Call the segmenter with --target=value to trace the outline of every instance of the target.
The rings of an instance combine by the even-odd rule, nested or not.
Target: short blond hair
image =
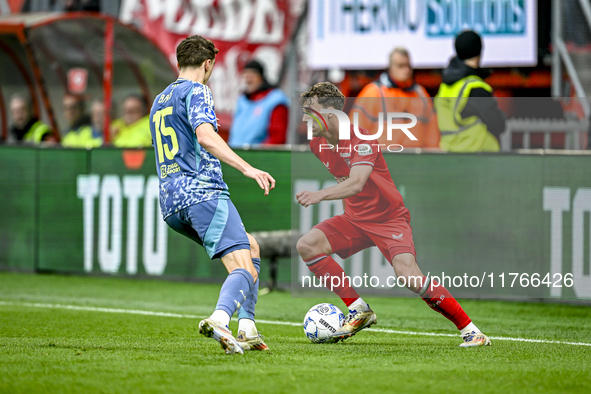
[[[404,47],[395,47],[390,53],[389,58],[389,62],[390,66],[392,62],[392,57],[397,53],[408,58],[410,61],[410,55],[408,50]]]

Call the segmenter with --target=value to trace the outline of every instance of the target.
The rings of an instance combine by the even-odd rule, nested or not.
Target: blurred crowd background
[[[316,82],[331,81],[351,100],[346,110],[359,113],[360,125],[372,130],[376,125],[372,115],[383,98],[394,104],[382,104],[385,110],[416,114],[418,141],[400,139],[395,141],[408,148],[454,151],[505,151],[525,148],[588,149],[591,82],[591,5],[589,0],[498,0],[486,2],[471,0],[191,0],[0,0],[0,139],[7,144],[27,143],[91,149],[100,147],[141,148],[151,146],[148,114],[153,99],[177,77],[175,47],[184,37],[197,33],[213,40],[220,51],[210,83],[213,92],[221,136],[234,148],[291,146],[306,143],[305,125],[293,98]],[[481,144],[458,144],[457,137],[468,129],[491,140]],[[465,99],[446,102],[444,98],[463,95]],[[458,40],[457,36],[466,31],[472,32]],[[461,109],[447,112],[446,105]]]

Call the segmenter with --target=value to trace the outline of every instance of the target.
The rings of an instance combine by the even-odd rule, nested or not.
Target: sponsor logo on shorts
[[[403,235],[403,233],[399,234],[398,236],[393,234],[393,236],[392,234],[393,239],[402,239]]]

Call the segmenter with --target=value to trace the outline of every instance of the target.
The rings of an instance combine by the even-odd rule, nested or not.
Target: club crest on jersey
[[[357,149],[359,156],[364,156],[371,155],[373,152],[371,146],[368,144],[360,144]]]
[[[209,121],[214,121],[216,117],[214,112],[211,108],[207,107],[204,110],[204,112]]]

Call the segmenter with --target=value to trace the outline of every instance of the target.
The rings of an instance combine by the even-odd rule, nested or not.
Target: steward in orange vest
[[[401,144],[404,148],[415,147],[439,147],[439,132],[431,98],[423,87],[414,82],[408,51],[403,48],[395,48],[390,55],[389,69],[383,72],[377,80],[365,86],[356,99],[352,108],[350,118],[353,122],[353,114],[358,113],[359,127],[365,128],[373,134],[378,133],[378,114],[383,112],[383,134],[378,138],[379,142],[387,145],[394,144]],[[387,140],[386,112],[411,113],[417,117],[417,125],[409,129],[418,140],[412,140],[399,130],[393,131],[391,140]],[[403,119],[398,123],[409,123],[411,120]]]

